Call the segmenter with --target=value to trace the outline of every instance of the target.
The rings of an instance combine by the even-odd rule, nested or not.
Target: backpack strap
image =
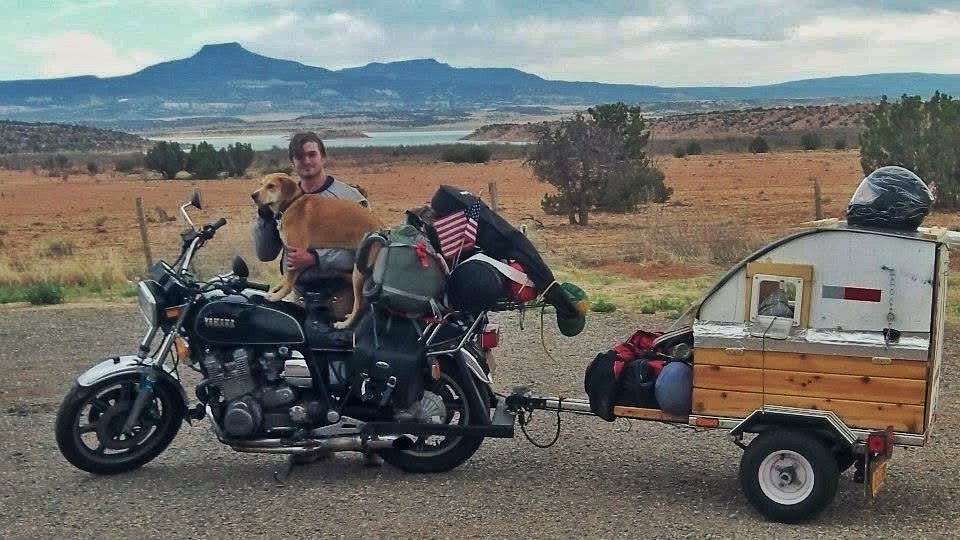
[[[529,278],[526,273],[520,271],[498,260],[481,253],[477,253],[461,263],[473,260],[477,260],[485,262],[491,265],[510,280],[525,286],[534,287],[534,283]]]

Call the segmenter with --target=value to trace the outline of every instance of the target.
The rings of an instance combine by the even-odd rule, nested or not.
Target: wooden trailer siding
[[[693,395],[693,414],[733,417],[744,417],[765,404],[831,411],[838,415],[849,427],[865,429],[884,429],[891,425],[895,431],[911,433],[922,433],[924,418],[924,406],[825,398],[729,391],[695,388]]]
[[[715,365],[735,367],[760,368],[816,373],[826,373],[926,380],[928,367],[927,362],[880,357],[859,357],[847,356],[733,349],[703,349],[697,348],[695,352],[695,363],[699,365]]]
[[[787,395],[874,401],[881,399],[885,402],[924,405],[926,395],[926,382],[922,380],[852,375],[828,374],[708,365],[694,365],[694,387]]]
[[[851,427],[882,429],[892,424],[895,430],[921,434],[924,428],[928,362],[880,357],[859,357],[730,349],[697,349],[694,354],[693,414],[742,417],[765,404],[827,410],[833,411]]]

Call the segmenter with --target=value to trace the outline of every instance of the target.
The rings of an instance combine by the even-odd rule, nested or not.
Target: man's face
[[[325,158],[321,153],[317,142],[308,141],[302,145],[303,154],[301,158],[294,155],[292,163],[299,176],[304,179],[313,178],[323,173],[323,169]]]

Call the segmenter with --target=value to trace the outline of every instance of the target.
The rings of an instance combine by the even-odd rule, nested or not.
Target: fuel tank
[[[270,302],[254,303],[239,294],[214,298],[200,308],[194,321],[196,335],[208,343],[223,345],[294,345],[304,343],[305,338],[301,323],[303,316],[302,308],[288,302]]]

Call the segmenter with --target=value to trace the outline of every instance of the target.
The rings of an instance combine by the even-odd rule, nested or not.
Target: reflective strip
[[[822,298],[837,299],[872,302],[881,302],[882,291],[878,289],[856,287],[828,286],[824,285],[822,288]]]

